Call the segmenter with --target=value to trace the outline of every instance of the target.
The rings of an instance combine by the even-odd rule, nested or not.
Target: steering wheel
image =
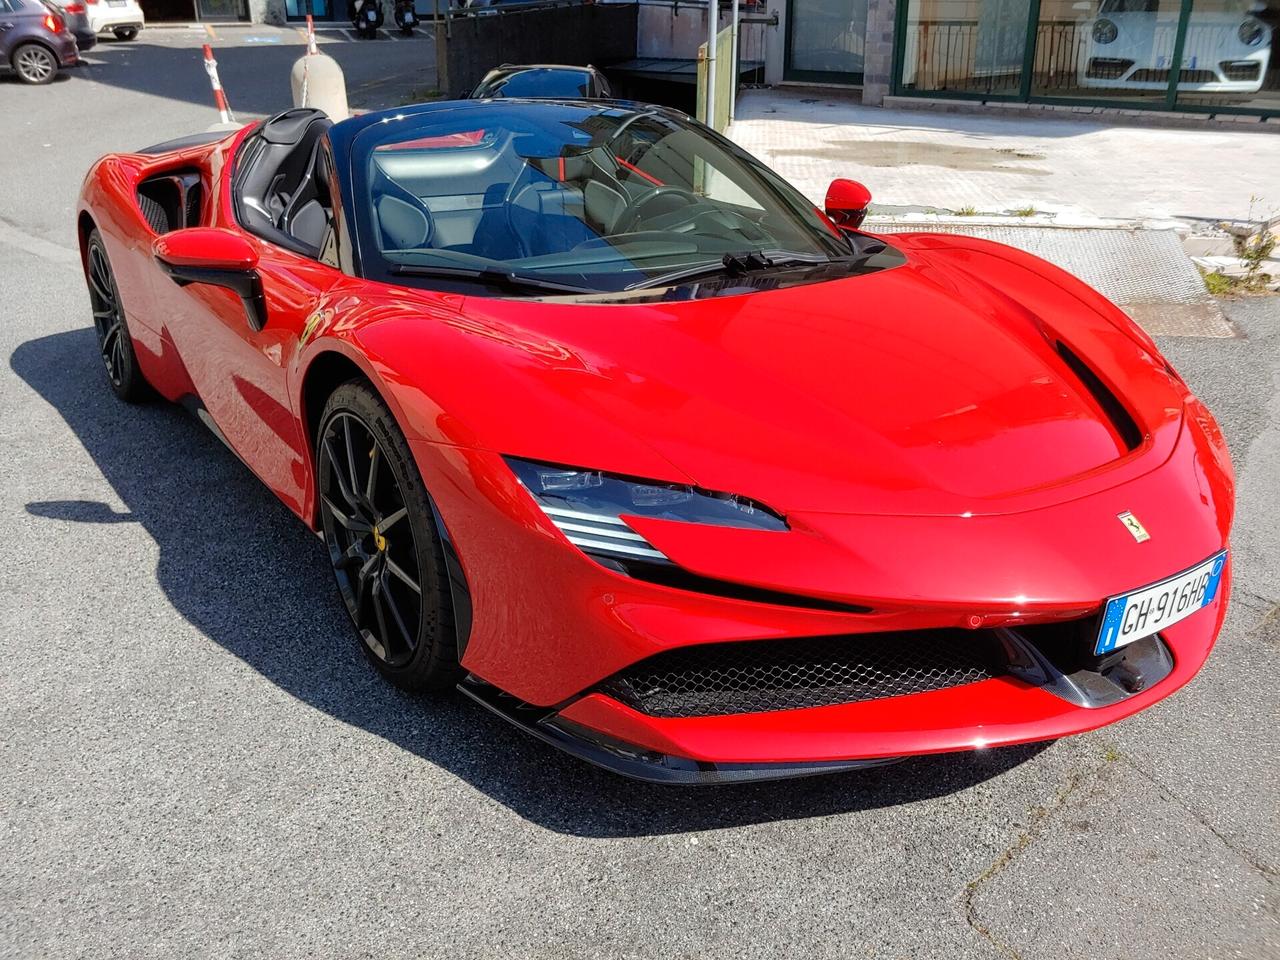
[[[671,185],[661,185],[653,188],[628,206],[616,220],[612,233],[631,233],[644,219],[654,214],[645,214],[645,209],[652,206],[656,201],[666,198],[682,199],[686,207],[702,202],[697,195],[682,187]],[[665,213],[678,209],[678,204],[660,212]]]

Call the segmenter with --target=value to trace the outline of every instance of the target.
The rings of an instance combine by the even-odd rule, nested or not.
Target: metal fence
[[[1105,95],[1108,83],[1128,74],[1127,79],[1114,85],[1128,96],[1158,97],[1169,78],[1179,24],[1174,19],[1151,24],[1140,45],[1100,46],[1091,40],[1092,20],[1039,22],[1034,33],[1035,48],[1031,61],[1031,91],[1038,94]],[[950,91],[991,95],[1017,95],[1021,89],[1026,35],[1025,25],[959,20],[914,20],[908,21],[903,56],[903,86],[919,91]],[[1232,62],[1223,51],[1231,49],[1235,34],[1218,24],[1192,20],[1187,30],[1178,78],[1183,94],[1194,91],[1194,85],[1215,82],[1220,65]],[[1265,77],[1259,76],[1260,67],[1252,67],[1252,76],[1259,79],[1264,92],[1280,88],[1280,71],[1273,68]],[[1229,79],[1242,79],[1245,67],[1242,63],[1226,73]]]

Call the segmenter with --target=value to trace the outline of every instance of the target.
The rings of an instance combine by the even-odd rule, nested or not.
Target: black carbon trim
[[[156,155],[211,144],[232,135],[235,131],[228,131],[224,130],[199,133],[185,136],[138,149],[133,153],[145,155]]]
[[[639,580],[693,593],[776,606],[846,613],[863,614],[873,612],[871,607],[854,603],[830,600],[751,586],[695,574],[672,563],[655,562],[604,554],[598,551],[584,550],[587,555],[607,568]]]
[[[742,764],[738,763],[709,763],[647,750],[609,737],[558,717],[556,708],[540,708],[524,703],[470,674],[458,687],[460,691],[504,719],[545,742],[594,765],[629,778],[666,785],[703,786],[794,778],[881,766],[898,762],[902,757],[795,763]]]

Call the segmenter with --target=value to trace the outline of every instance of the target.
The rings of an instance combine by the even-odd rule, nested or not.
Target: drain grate
[[[1083,279],[1121,307],[1153,336],[1231,337],[1235,333],[1216,302],[1208,294],[1196,268],[1183,251],[1178,233],[1168,230],[1085,229],[975,224],[938,224],[914,225],[880,223],[867,225],[878,233],[914,231],[963,234],[1017,247],[1042,258]]]

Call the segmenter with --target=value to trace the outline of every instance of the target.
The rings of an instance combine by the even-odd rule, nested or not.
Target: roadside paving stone
[[[1099,218],[1154,220],[1187,218],[1213,221],[1249,217],[1252,197],[1254,219],[1280,207],[1280,137],[1246,129],[1173,129],[1080,120],[877,108],[808,92],[781,89],[743,91],[730,133],[733,140],[768,163],[820,205],[831,178],[846,177],[865,182],[878,206],[957,209],[971,206],[984,213],[1031,205],[1066,222],[1091,222]]]

